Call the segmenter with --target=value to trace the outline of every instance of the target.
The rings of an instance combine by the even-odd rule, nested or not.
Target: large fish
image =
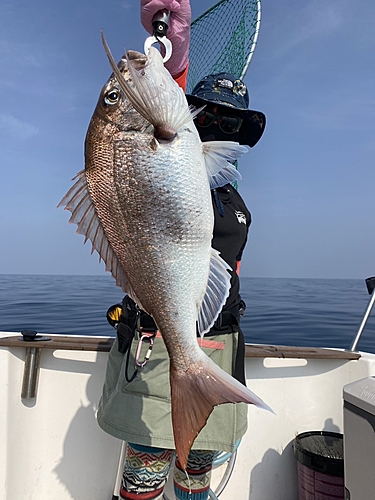
[[[224,403],[244,402],[267,408],[263,401],[211,361],[198,346],[196,325],[202,334],[210,329],[226,300],[230,286],[228,266],[211,246],[214,221],[210,190],[240,177],[229,161],[242,155],[247,149],[233,142],[201,142],[184,94],[164,67],[160,53],[152,46],[147,56],[130,50],[116,66],[103,38],[107,53],[114,72],[103,88],[88,129],[85,144],[85,170],[78,174],[76,182],[60,203],[73,213],[69,221],[78,224],[77,232],[89,239],[120,287],[144,310],[153,317],[163,337],[170,359],[170,372],[172,420],[176,450],[182,467],[186,467],[187,457],[194,440],[205,424],[214,406]]]

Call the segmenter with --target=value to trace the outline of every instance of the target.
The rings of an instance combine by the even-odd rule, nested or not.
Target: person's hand
[[[173,76],[182,72],[186,67],[188,63],[188,56],[190,40],[191,8],[190,10],[190,0],[141,0],[141,22],[145,29],[151,34],[153,33],[152,19],[159,10],[166,9],[171,13],[167,35],[172,44],[172,55],[170,59],[165,65],[166,67]]]

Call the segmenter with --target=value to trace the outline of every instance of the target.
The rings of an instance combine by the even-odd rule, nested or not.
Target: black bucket
[[[344,489],[344,471],[343,448],[343,435],[338,433],[322,431],[317,431],[313,432],[306,432],[298,435],[295,439],[293,443],[294,454],[297,460],[298,472],[298,478],[299,500],[344,500],[345,496]]]

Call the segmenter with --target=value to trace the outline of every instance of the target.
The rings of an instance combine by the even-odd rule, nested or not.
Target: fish
[[[199,346],[196,328],[202,336],[212,327],[229,294],[230,284],[229,266],[211,246],[214,219],[210,190],[239,179],[240,175],[231,162],[248,151],[244,146],[228,141],[201,143],[193,118],[200,110],[191,110],[182,90],[164,67],[160,52],[152,46],[146,55],[133,51],[126,52],[117,66],[102,33],[102,39],[113,73],[103,88],[89,125],[85,141],[85,169],[76,176],[74,184],[58,205],[72,212],[69,222],[77,224],[77,232],[92,242],[92,250],[97,252],[119,287],[153,318],[165,343],[170,361],[171,414],[176,451],[181,466],[186,469],[188,455],[194,440],[204,426],[214,407],[219,404],[243,402],[271,410],[259,397],[212,362]]]

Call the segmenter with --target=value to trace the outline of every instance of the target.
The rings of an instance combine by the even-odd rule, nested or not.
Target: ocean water
[[[250,343],[257,343],[319,347],[334,347],[349,348],[355,336],[370,298],[363,280],[241,278],[241,294],[247,305],[246,311],[241,324],[245,335],[245,340]],[[110,305],[121,302],[123,294],[109,275],[93,276],[0,275],[0,331],[18,332],[24,329],[33,329],[41,333],[81,334],[88,335],[114,335],[115,331],[106,322],[106,310]],[[375,310],[368,321],[359,344],[359,349],[375,353]]]

